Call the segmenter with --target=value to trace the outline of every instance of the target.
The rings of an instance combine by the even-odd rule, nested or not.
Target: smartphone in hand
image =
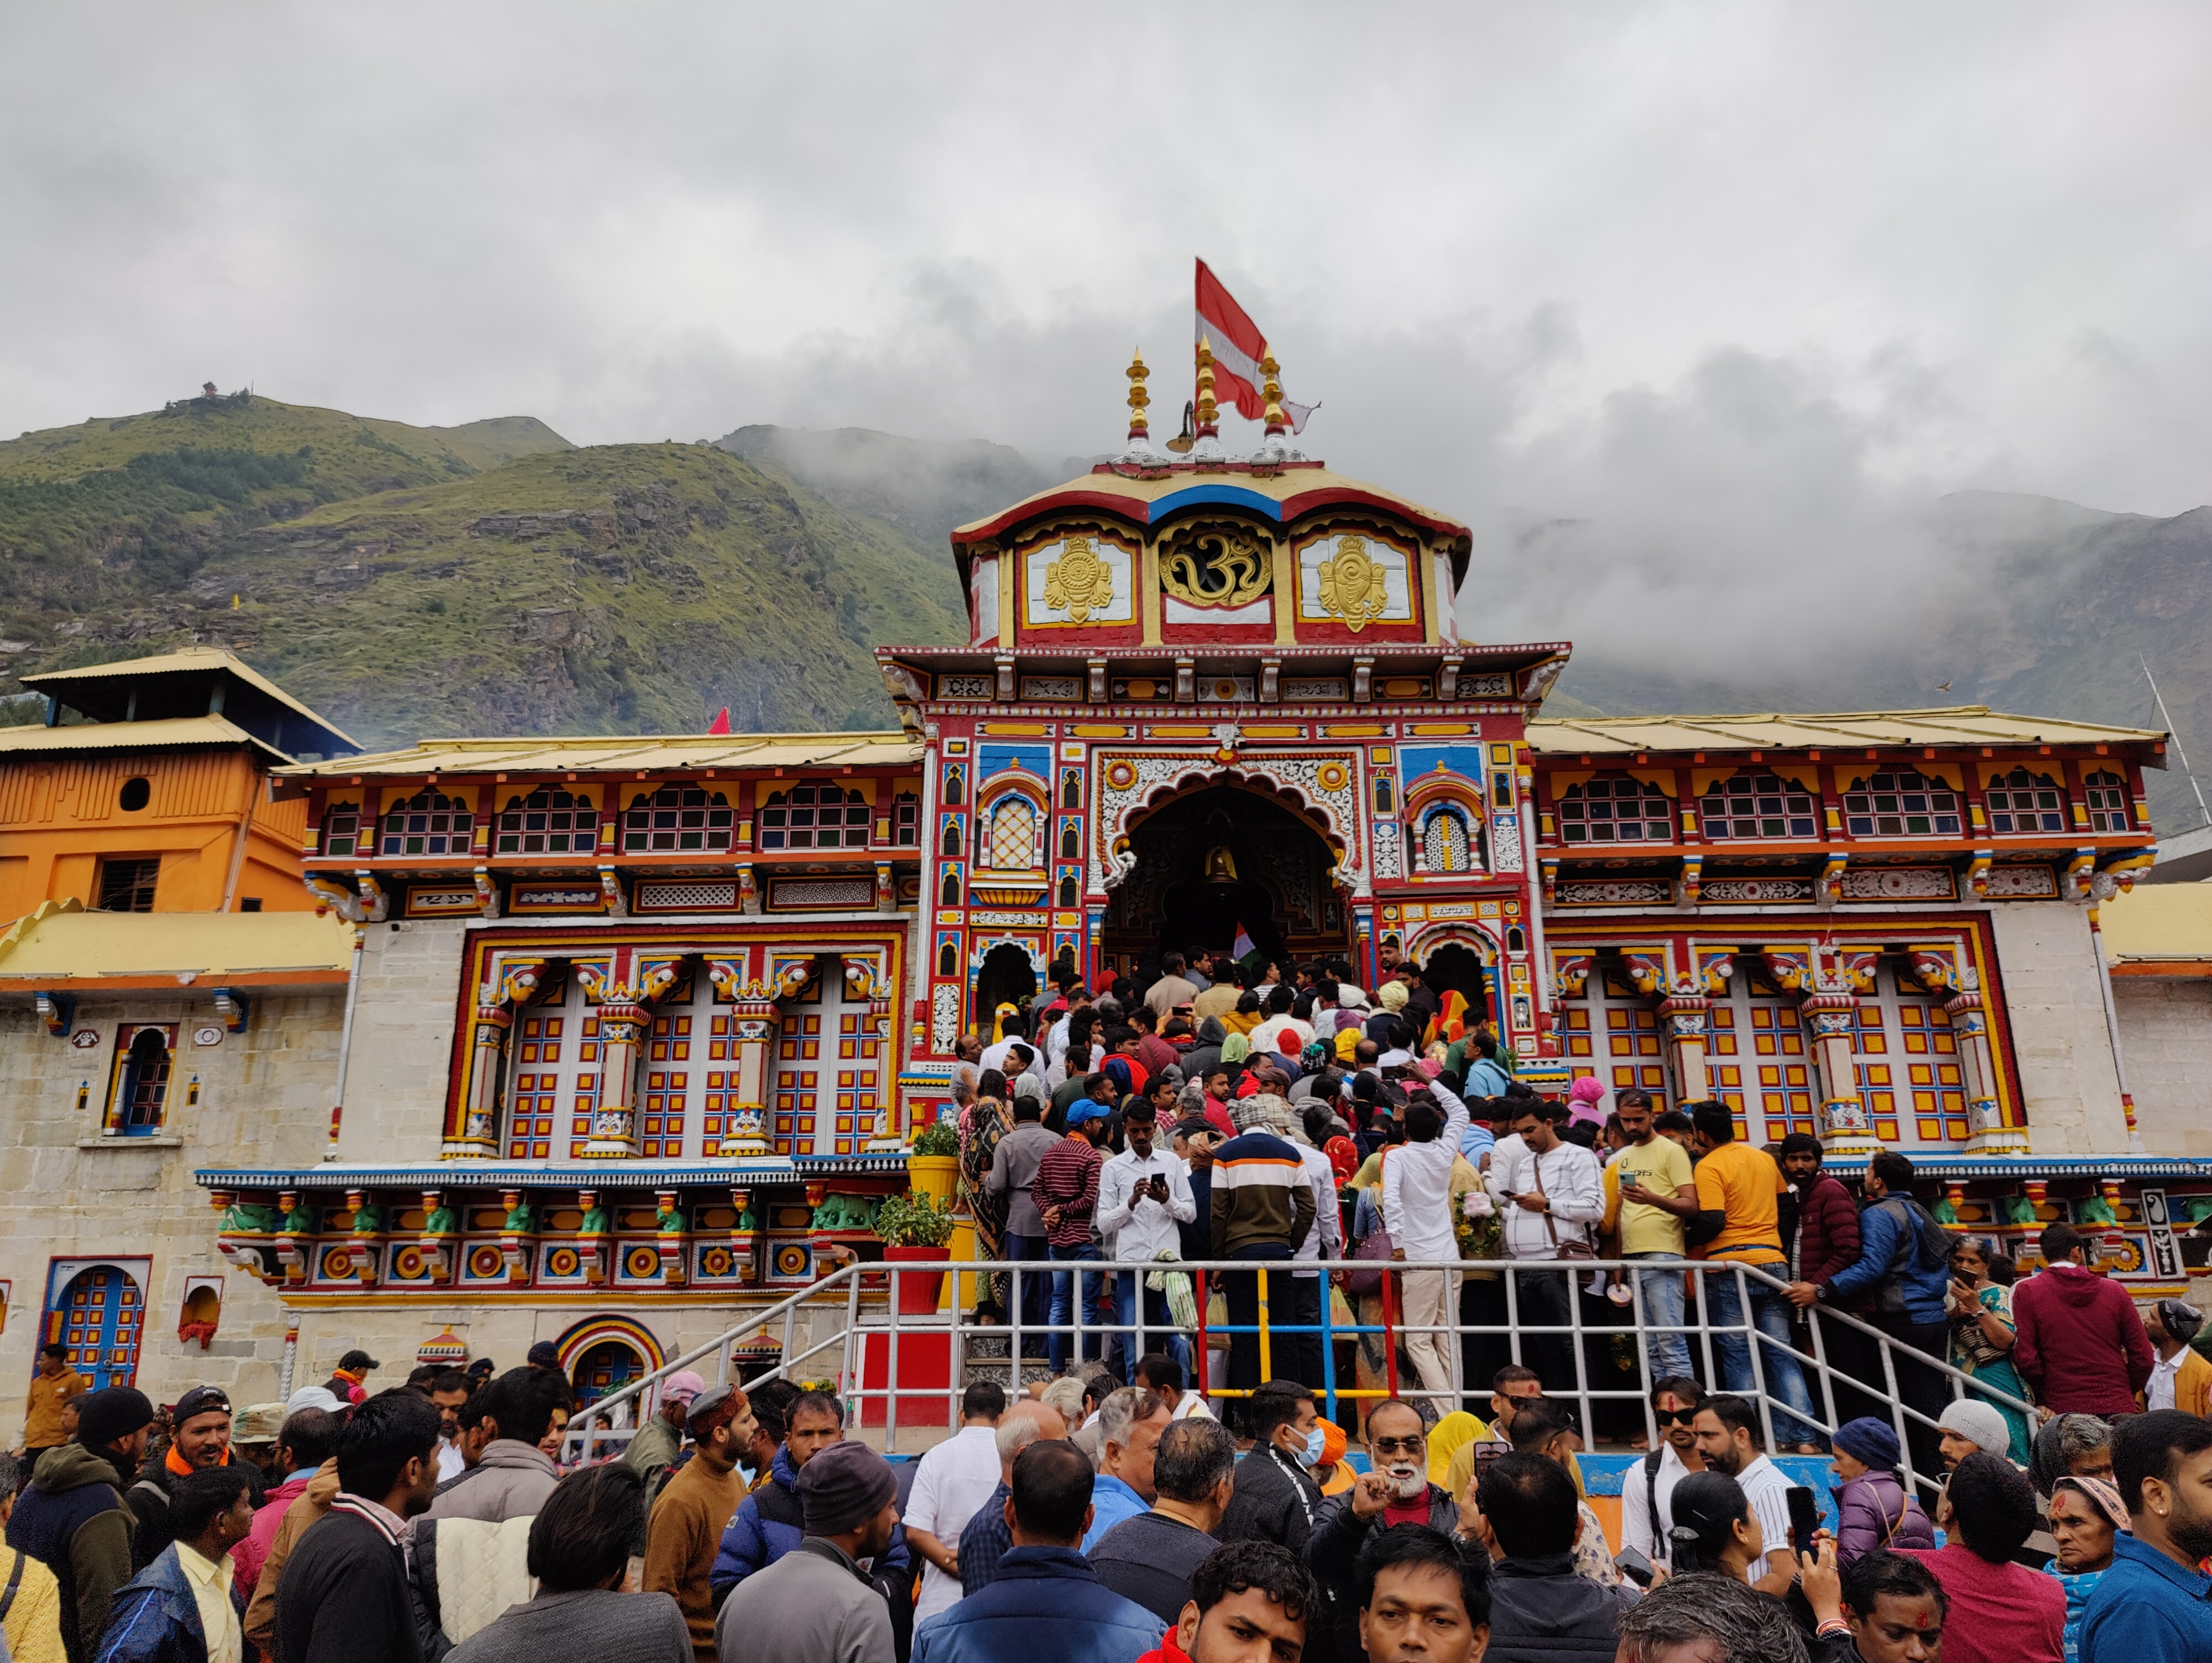
[[[1790,1534],[1793,1551],[1800,1556],[1814,1551],[1814,1537],[1819,1526],[1819,1508],[1814,1492],[1810,1487],[1791,1486],[1786,1493],[1790,1520]]]
[[[1639,1587],[1648,1589],[1652,1584],[1655,1573],[1651,1563],[1644,1555],[1634,1548],[1626,1548],[1614,1557],[1613,1563],[1620,1572]]]

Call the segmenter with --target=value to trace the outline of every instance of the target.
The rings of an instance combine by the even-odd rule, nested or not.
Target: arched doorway
[[[68,1365],[91,1380],[94,1389],[132,1383],[137,1362],[145,1303],[140,1285],[120,1266],[110,1264],[88,1266],[76,1272],[55,1298],[49,1337],[66,1347]]]
[[[609,1339],[595,1343],[578,1360],[569,1375],[580,1410],[647,1372],[637,1353],[624,1342]]]
[[[1121,968],[1168,950],[1231,948],[1240,926],[1261,952],[1297,960],[1350,951],[1346,907],[1331,878],[1336,858],[1328,841],[1305,817],[1260,792],[1224,783],[1187,792],[1144,816],[1129,833],[1135,863],[1116,890],[1102,932],[1101,950]]]
[[[1427,952],[1421,963],[1421,980],[1449,1008],[1449,994],[1457,992],[1467,1001],[1463,1023],[1468,1028],[1493,1017],[1492,995],[1485,959],[1473,947],[1458,941],[1443,941]]]
[[[663,1348],[651,1332],[629,1318],[605,1315],[586,1320],[566,1331],[555,1342],[556,1356],[574,1392],[579,1410],[634,1381],[666,1361]]]
[[[990,949],[985,956],[977,977],[974,1023],[988,1044],[994,1034],[995,1013],[1001,1004],[1021,1004],[1036,993],[1038,983],[1030,950],[1019,942],[1003,942]]]

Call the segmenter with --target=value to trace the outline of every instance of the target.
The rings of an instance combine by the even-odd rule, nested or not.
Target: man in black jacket
[[[48,1448],[40,1456],[29,1489],[20,1498],[7,1524],[7,1545],[37,1558],[53,1572],[60,1589],[63,1640],[71,1663],[83,1663],[95,1654],[109,1621],[114,1596],[133,1575],[131,1554],[133,1519],[119,1492],[125,1476],[136,1470],[147,1447],[154,1417],[151,1401],[132,1387],[112,1387],[80,1396],[77,1441]]]
[[[168,1517],[171,1496],[177,1481],[192,1472],[239,1465],[247,1480],[253,1506],[258,1508],[264,1498],[264,1476],[259,1468],[242,1460],[232,1448],[233,1412],[229,1399],[219,1387],[202,1386],[187,1390],[172,1409],[173,1437],[161,1458],[145,1463],[125,1498],[137,1521],[132,1553],[134,1569],[144,1569],[175,1539]]]
[[[1486,1663],[1555,1663],[1575,1657],[1610,1663],[1616,1656],[1620,1618],[1634,1595],[1601,1586],[1575,1571],[1572,1553],[1580,1523],[1578,1496],[1565,1466],[1540,1454],[1518,1451],[1500,1457],[1477,1480],[1477,1526],[1492,1549],[1491,1636]]]
[[[1310,1472],[1318,1460],[1322,1435],[1312,1389],[1293,1381],[1271,1381],[1260,1386],[1248,1402],[1253,1447],[1237,1468],[1233,1494],[1217,1533],[1223,1542],[1252,1539],[1273,1541],[1303,1558],[1323,1500]]]
[[[306,1533],[283,1568],[278,1587],[275,1636],[278,1663],[420,1663],[420,1651],[400,1542],[406,1520],[428,1509],[435,1484],[435,1454],[441,1427],[439,1412],[425,1398],[402,1389],[379,1393],[356,1408],[339,1436],[336,1458],[340,1489],[327,1514]]]
[[[1368,1411],[1367,1437],[1370,1471],[1359,1476],[1352,1490],[1323,1501],[1304,1556],[1321,1593],[1322,1614],[1310,1624],[1304,1663],[1357,1663],[1360,1656],[1353,1564],[1361,1548],[1376,1530],[1401,1524],[1423,1524],[1447,1534],[1474,1535],[1471,1522],[1463,1528],[1460,1510],[1449,1491],[1428,1480],[1425,1430],[1419,1411],[1410,1404],[1393,1398],[1376,1404]]]

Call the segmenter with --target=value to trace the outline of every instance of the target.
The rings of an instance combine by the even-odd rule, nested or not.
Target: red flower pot
[[[900,1315],[929,1315],[937,1313],[945,1273],[905,1271],[894,1277],[896,1308]],[[885,1246],[883,1258],[887,1264],[947,1263],[951,1253],[948,1246]]]

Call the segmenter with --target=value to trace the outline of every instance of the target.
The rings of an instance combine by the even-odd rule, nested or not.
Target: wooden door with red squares
[[[144,1305],[142,1286],[120,1265],[107,1264],[84,1267],[70,1276],[53,1301],[47,1317],[48,1338],[66,1347],[68,1365],[92,1381],[93,1389],[132,1383],[139,1352]]]

